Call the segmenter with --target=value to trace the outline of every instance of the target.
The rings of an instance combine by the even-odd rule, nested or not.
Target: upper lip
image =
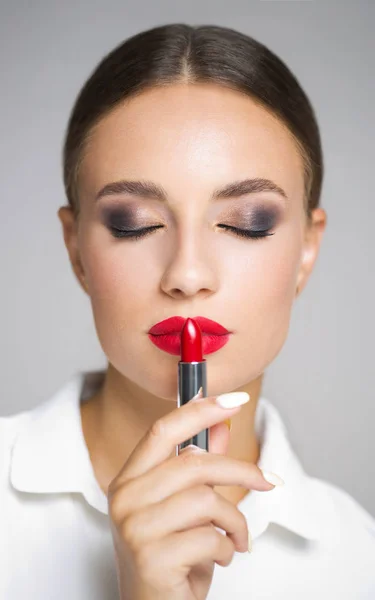
[[[154,335],[171,334],[180,334],[187,317],[173,316],[154,325],[149,331],[149,333]],[[217,335],[222,335],[232,333],[220,324],[210,319],[201,316],[191,317],[197,322],[201,329],[202,333]]]

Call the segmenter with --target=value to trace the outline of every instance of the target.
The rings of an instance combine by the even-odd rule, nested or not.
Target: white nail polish
[[[190,449],[191,451],[198,452],[206,452],[206,450],[197,446],[193,444],[190,444],[182,449],[181,452],[183,452],[186,450]]]
[[[252,536],[250,532],[248,532],[248,552],[251,553],[252,551],[253,546],[252,545]]]
[[[250,400],[250,395],[246,392],[230,392],[232,393],[221,394],[216,397],[216,403],[220,405],[223,408],[228,408],[228,409],[237,407],[246,403]]]
[[[274,485],[278,485],[282,486],[286,482],[274,473],[266,471],[261,470],[264,478],[266,479],[266,481]]]
[[[201,386],[198,392],[190,401],[190,402],[194,402],[199,401],[202,397],[203,399],[203,390],[202,386]]]

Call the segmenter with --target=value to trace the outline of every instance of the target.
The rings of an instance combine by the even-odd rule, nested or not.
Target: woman
[[[306,474],[288,440],[286,429],[276,408],[260,394],[264,371],[281,350],[287,335],[292,306],[306,284],[314,266],[326,224],[326,213],[319,205],[324,167],[319,131],[311,104],[288,67],[262,44],[243,34],[222,27],[173,24],[148,30],[130,38],[103,59],[81,90],[70,117],[64,148],[64,179],[68,203],[58,211],[72,269],[91,302],[98,337],[109,363],[104,371],[77,373],[53,397],[32,410],[1,419],[4,461],[2,467],[3,599],[188,600],[334,598],[359,600],[375,598],[375,524],[371,516],[344,490]],[[202,326],[210,395],[176,408],[178,353],[149,331],[158,322],[178,316],[178,324],[195,315]],[[176,456],[176,446],[208,427],[211,451],[202,453],[189,447]],[[215,351],[207,342],[207,318],[228,329],[227,343]]]

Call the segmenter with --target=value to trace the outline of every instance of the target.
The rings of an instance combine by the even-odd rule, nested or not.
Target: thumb
[[[209,452],[211,453],[224,455],[228,452],[230,437],[230,433],[231,419],[223,419],[223,421],[214,425],[209,428]],[[197,394],[189,402],[200,402],[204,399],[203,395],[202,386]]]
[[[224,421],[219,423],[209,428],[209,451],[210,453],[223,455],[227,454],[229,447],[230,435],[228,423],[228,419]],[[180,454],[187,451],[192,447],[187,446],[181,450]],[[175,456],[174,451],[171,455],[171,457]]]

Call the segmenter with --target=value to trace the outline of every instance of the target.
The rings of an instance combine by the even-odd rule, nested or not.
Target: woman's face
[[[232,332],[229,342],[218,351],[207,355],[208,394],[213,395],[238,388],[258,377],[280,351],[286,338],[299,275],[303,259],[305,225],[303,203],[304,186],[302,161],[291,135],[281,123],[245,95],[213,84],[199,85],[182,84],[148,90],[112,111],[94,130],[85,151],[80,173],[79,188],[81,212],[76,242],[92,305],[96,329],[102,347],[110,363],[125,377],[151,394],[175,401],[177,392],[177,363],[181,359],[158,348],[148,339],[148,331],[154,324],[171,316],[203,316],[218,322]],[[121,191],[95,198],[105,185],[124,180],[150,182],[165,189],[166,201]],[[234,183],[255,178],[265,178],[284,190],[286,197],[275,191],[262,191],[212,199],[214,191]],[[110,228],[136,228],[162,226],[140,239],[115,238]],[[273,235],[258,239],[238,237],[233,231],[222,228],[219,224],[245,229],[269,230]]]

